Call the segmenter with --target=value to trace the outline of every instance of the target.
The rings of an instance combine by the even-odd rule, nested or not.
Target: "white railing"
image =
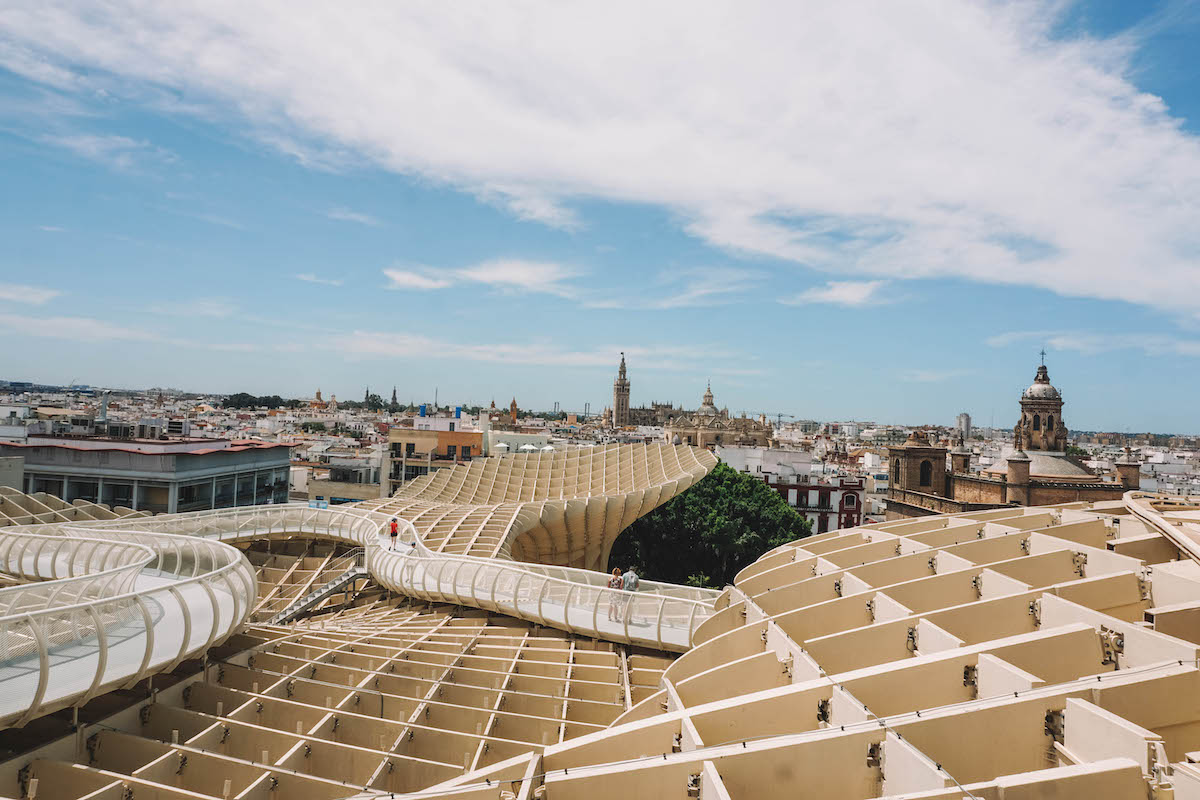
[[[231,542],[308,533],[361,546],[366,570],[387,589],[420,599],[487,609],[581,635],[675,651],[688,650],[696,627],[712,614],[716,591],[646,581],[636,593],[606,588],[609,575],[583,570],[436,552],[424,546],[410,522],[402,521],[401,545],[391,551],[386,531],[391,516],[363,509],[316,509],[292,504],[102,521],[69,522],[0,529],[0,570],[33,582],[0,590],[0,725],[20,725],[56,709],[83,704],[100,693],[134,684],[153,673],[166,670],[224,640],[245,624],[258,592],[254,570]]]
[[[111,689],[132,685],[155,672],[172,669],[179,661],[198,655],[228,637],[245,622],[257,592],[255,573],[240,551],[222,542],[145,531],[97,530],[74,522],[0,530],[0,569],[33,582],[0,590],[0,726],[19,726],[36,717],[73,705],[80,705]]]
[[[719,591],[644,580],[636,593],[607,588],[608,574],[579,569],[514,562],[505,559],[446,554],[430,550],[420,540],[412,524],[400,519],[401,542],[395,551],[390,550],[386,531],[391,515],[359,508],[317,509],[297,504],[221,510],[132,520],[91,523],[96,528],[116,527],[152,530],[235,541],[279,534],[307,533],[363,546],[368,570],[377,581],[389,589],[415,598],[487,609],[586,636],[676,651],[688,650],[694,629],[709,616]]]

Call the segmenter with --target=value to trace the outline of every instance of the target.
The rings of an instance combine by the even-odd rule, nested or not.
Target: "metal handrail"
[[[388,551],[385,532],[391,515],[359,508],[314,509],[303,503],[210,511],[135,520],[89,523],[97,527],[152,528],[231,541],[277,532],[309,532],[365,547],[367,567],[377,581],[392,591],[436,602],[452,602],[506,613],[516,617],[599,638],[682,651],[689,647],[691,631],[711,614],[718,591],[644,581],[636,594],[607,588],[608,574],[570,568],[527,564],[504,559],[441,553],[425,547],[412,523],[401,519],[401,540],[411,546],[395,552]],[[620,606],[633,622],[627,627],[617,612],[611,625],[607,611]],[[545,585],[541,614],[536,599]],[[571,591],[570,607],[561,605]],[[662,625],[657,623],[661,604]],[[656,620],[651,626],[642,620]],[[597,620],[591,625],[583,618]]]
[[[391,515],[363,509],[314,509],[297,503],[102,521],[68,522],[0,529],[0,567],[35,582],[0,590],[0,725],[19,724],[120,686],[131,686],[155,671],[167,669],[223,640],[246,624],[258,591],[255,573],[243,554],[229,544],[279,533],[310,533],[359,546],[349,557],[384,587],[415,598],[492,610],[583,635],[677,651],[689,649],[694,629],[712,614],[716,592],[647,581],[638,593],[606,588],[609,575],[570,568],[524,564],[503,559],[440,553],[427,548],[410,522],[402,521],[404,549],[389,551],[386,531]]]

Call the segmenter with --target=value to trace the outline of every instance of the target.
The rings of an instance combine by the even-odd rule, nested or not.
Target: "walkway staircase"
[[[365,565],[365,552],[363,548],[357,548],[349,553],[342,561],[349,563],[345,571],[307,594],[295,600],[269,620],[269,624],[276,625],[285,624],[296,619],[319,604],[323,600],[335,594],[345,591],[358,580],[370,578],[370,574]]]

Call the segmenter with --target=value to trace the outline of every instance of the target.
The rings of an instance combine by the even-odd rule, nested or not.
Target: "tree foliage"
[[[719,463],[710,474],[689,489],[633,523],[615,542],[609,561],[609,568],[634,566],[642,577],[650,580],[718,587],[731,583],[735,574],[770,549],[811,534],[811,525],[777,493],[760,480]]]
[[[276,409],[292,401],[286,401],[278,395],[256,396],[242,392],[227,396],[222,402],[223,408],[244,409],[253,409],[263,407],[270,409]]]

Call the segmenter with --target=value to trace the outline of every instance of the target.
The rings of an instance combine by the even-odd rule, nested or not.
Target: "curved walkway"
[[[233,544],[277,536],[311,535],[361,546],[372,577],[388,589],[415,598],[489,610],[585,636],[679,652],[689,649],[694,630],[712,614],[718,591],[644,581],[638,593],[606,589],[607,574],[580,569],[514,562],[505,558],[450,554],[429,549],[413,524],[403,519],[401,544],[392,551],[386,532],[392,515],[358,507],[315,509],[298,504],[100,521],[71,522],[0,529],[0,570],[32,582],[0,591],[0,726],[18,726],[55,710],[81,704],[104,692],[131,685],[156,672],[173,669],[182,660],[200,655],[244,626],[258,592],[254,570]],[[525,500],[544,507],[546,497]]]

